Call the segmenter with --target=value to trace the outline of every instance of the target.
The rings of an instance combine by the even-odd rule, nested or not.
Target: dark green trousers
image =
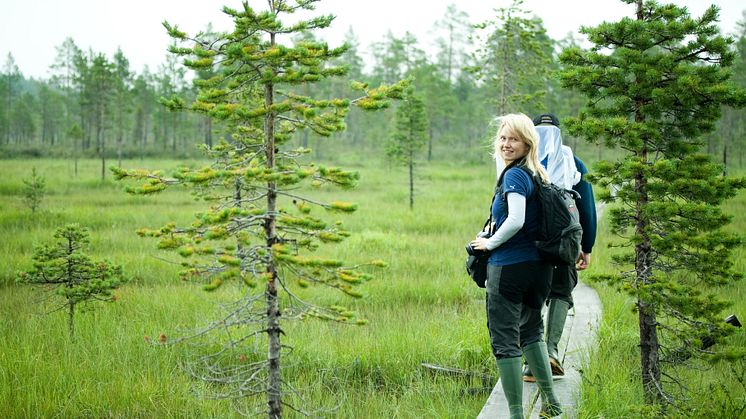
[[[488,265],[487,274],[487,287],[486,302],[487,322],[493,355],[498,359],[522,356],[522,347],[542,340],[544,328],[541,313],[541,308],[549,293],[552,269],[551,265],[542,261],[532,261],[512,265],[500,266]]]

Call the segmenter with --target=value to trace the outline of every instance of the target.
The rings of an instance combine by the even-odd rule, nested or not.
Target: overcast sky
[[[160,23],[165,19],[191,34],[212,23],[215,30],[227,30],[232,27],[221,11],[223,4],[238,9],[241,3],[237,0],[132,0],[122,1],[100,0],[3,0],[0,6],[0,65],[4,65],[10,51],[24,76],[46,79],[56,55],[55,48],[70,36],[81,49],[106,53],[110,58],[119,46],[130,61],[131,69],[140,73],[146,64],[155,72],[163,61],[170,41]],[[366,50],[372,42],[381,41],[389,30],[397,37],[408,31],[414,34],[427,51],[434,36],[433,27],[436,21],[442,19],[449,4],[456,4],[459,9],[468,13],[471,22],[478,23],[495,16],[494,8],[508,7],[512,0],[322,0],[318,5],[317,12],[336,15],[333,26],[318,34],[333,46],[340,44],[346,31],[352,27],[360,42],[361,49]],[[634,7],[619,0],[525,0],[522,8],[532,11],[543,20],[550,36],[555,39],[562,39],[570,32],[577,33],[581,25],[592,25],[633,15]],[[677,4],[687,6],[694,16],[699,16],[706,7],[713,3],[721,7],[720,26],[725,33],[732,33],[746,8],[744,0],[672,0]],[[249,0],[254,9],[263,9],[267,2],[260,0]]]

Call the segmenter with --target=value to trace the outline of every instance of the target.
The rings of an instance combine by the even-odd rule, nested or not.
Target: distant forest
[[[412,77],[416,95],[424,102],[427,116],[427,143],[421,159],[456,159],[460,161],[481,161],[488,157],[494,117],[507,112],[522,112],[532,115],[549,111],[562,118],[578,115],[585,102],[581,96],[561,86],[555,75],[560,66],[557,56],[566,47],[581,44],[573,33],[557,41],[548,36],[541,19],[515,6],[497,10],[493,20],[481,23],[469,21],[467,14],[452,5],[435,27],[436,50],[430,55],[421,48],[422,42],[409,32],[399,39],[390,33],[367,51],[373,62],[364,64],[361,47],[352,28],[346,35],[347,50],[338,63],[347,67],[347,74],[321,83],[300,85],[295,93],[317,96],[346,97],[351,81],[361,81],[373,86]],[[186,112],[172,112],[163,104],[173,97],[190,98],[197,94],[196,84],[220,71],[219,65],[210,71],[188,72],[172,54],[154,71],[146,67],[139,73],[130,68],[128,59],[120,50],[111,57],[93,50],[83,51],[71,37],[59,45],[47,79],[26,78],[15,63],[12,52],[6,57],[0,76],[0,158],[25,157],[80,157],[123,158],[168,156],[186,158],[199,156],[197,145],[215,145],[229,134],[225,128],[209,117]],[[300,146],[311,148],[316,158],[333,158],[341,153],[385,155],[384,151],[394,129],[395,102],[391,110],[362,118],[358,110],[346,116],[347,130],[328,139],[307,130],[291,139]],[[732,167],[744,167],[744,152],[746,148],[746,111],[726,108],[714,132],[705,138],[703,150]],[[735,58],[732,82],[746,88],[746,17],[737,26],[732,45]],[[564,139],[582,155],[601,153],[600,146],[576,143],[571,137]],[[311,34],[306,34],[304,41],[316,41]],[[289,43],[299,39],[279,40]]]

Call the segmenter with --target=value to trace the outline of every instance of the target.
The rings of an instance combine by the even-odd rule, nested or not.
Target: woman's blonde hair
[[[494,150],[493,155],[496,161],[500,161],[502,158],[499,151],[499,141],[500,133],[505,129],[511,130],[528,148],[528,153],[525,159],[525,165],[534,175],[538,175],[544,183],[549,183],[549,177],[546,171],[538,159],[538,146],[539,138],[532,121],[526,114],[519,113],[517,114],[509,114],[498,117],[499,125],[496,136],[493,143]]]

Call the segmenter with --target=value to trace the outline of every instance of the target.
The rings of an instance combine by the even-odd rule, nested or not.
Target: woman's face
[[[500,154],[506,163],[506,164],[522,158],[528,154],[529,150],[528,145],[521,140],[510,128],[504,128],[500,132],[498,138],[498,143]]]

